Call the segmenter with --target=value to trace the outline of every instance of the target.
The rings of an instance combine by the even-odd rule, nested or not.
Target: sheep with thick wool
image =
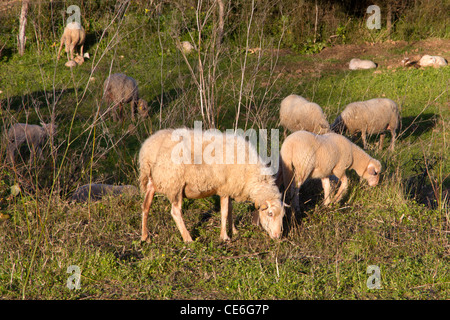
[[[74,53],[77,46],[81,47],[80,48],[80,57],[83,58],[83,48],[86,36],[85,30],[80,23],[74,21],[67,24],[65,28],[60,42],[60,46],[58,51],[57,60],[59,60],[61,51],[64,44],[65,47],[65,51],[72,62],[74,59]],[[76,63],[80,64],[79,62]]]
[[[343,136],[335,133],[329,133],[322,135],[318,135],[305,131],[297,131],[287,137],[283,143],[280,152],[280,165],[279,176],[277,180],[278,185],[284,184],[286,195],[289,191],[295,211],[299,209],[299,189],[304,182],[308,179],[321,179],[323,190],[324,188],[324,204],[327,205],[331,203],[340,201],[344,195],[348,187],[348,179],[345,172],[352,169],[356,171],[358,175],[368,181],[369,186],[376,186],[379,181],[379,175],[382,169],[379,161],[373,158],[356,145]],[[340,180],[340,186],[337,192],[333,196],[329,178],[332,174]]]
[[[42,148],[45,142],[48,138],[56,133],[57,125],[47,124],[41,121],[41,126],[25,123],[17,123],[10,127],[7,134],[8,145],[7,148],[7,157],[13,165],[15,161],[15,155],[23,144],[27,144],[30,151],[30,163],[33,163],[36,154],[42,160]]]
[[[165,129],[157,132],[151,136],[143,143],[139,153],[140,183],[140,189],[145,196],[142,208],[142,233],[141,240],[145,242],[148,238],[147,220],[149,211],[155,192],[164,194],[172,203],[171,214],[185,242],[191,242],[192,239],[183,221],[181,207],[183,198],[198,199],[214,195],[220,196],[221,212],[221,225],[220,240],[229,240],[226,224],[231,225],[234,234],[236,230],[232,222],[231,198],[237,201],[253,201],[259,210],[259,223],[269,234],[273,239],[281,236],[284,211],[281,195],[273,177],[264,172],[265,167],[253,146],[242,137],[238,135],[215,133],[207,131],[187,129]]]
[[[142,117],[146,117],[148,114],[148,103],[143,99],[139,98],[139,92],[136,80],[122,73],[111,74],[105,81],[103,89],[104,93],[103,97],[107,103],[114,104],[113,115],[114,121],[121,120],[124,118],[123,104],[130,103],[131,115],[132,120],[135,120],[135,109],[137,108],[138,112]]]
[[[313,133],[322,134],[328,132],[330,128],[328,121],[327,121],[322,109],[318,104],[311,102],[300,96],[293,94],[283,99],[280,106],[280,123],[285,129],[284,133],[286,137],[286,130],[293,132],[301,130],[305,130]]]
[[[380,133],[379,148],[380,150],[382,147],[385,135],[385,131],[389,130],[391,133],[390,151],[394,149],[396,135],[396,131],[400,123],[399,112],[397,104],[392,100],[384,98],[377,98],[364,101],[353,102],[347,105],[331,126],[332,131],[342,134],[346,130],[352,135],[360,131],[363,142],[363,145],[366,150],[367,146],[366,135],[371,135]]]
[[[354,58],[350,60],[349,65],[349,69],[352,70],[357,70],[372,69],[377,67],[377,66],[373,61],[369,60],[363,60],[356,58]]]
[[[421,67],[426,67],[431,66],[435,68],[437,68],[448,65],[447,61],[442,57],[441,56],[437,56],[425,55],[423,56],[422,56],[418,63]]]

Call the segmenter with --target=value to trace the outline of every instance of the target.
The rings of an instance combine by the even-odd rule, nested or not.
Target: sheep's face
[[[276,239],[280,238],[282,233],[282,229],[284,212],[284,208],[281,201],[266,201],[266,203],[259,208],[259,222],[262,227],[268,232],[271,238]]]
[[[142,117],[144,118],[148,116],[148,103],[143,99],[139,99],[138,102],[138,111],[141,116]]]
[[[381,164],[376,160],[372,161],[370,161],[366,170],[363,175],[363,178],[367,180],[368,182],[369,186],[375,186],[378,184],[381,170]]]

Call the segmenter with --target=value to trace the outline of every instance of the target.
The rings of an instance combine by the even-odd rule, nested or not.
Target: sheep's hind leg
[[[182,213],[181,209],[182,205],[182,198],[181,196],[177,196],[176,200],[172,202],[172,205],[171,214],[181,234],[184,241],[185,242],[192,242],[192,239],[185,225],[182,217]]]
[[[331,186],[330,182],[329,177],[327,177],[322,179],[321,178],[322,185],[324,192],[324,205],[327,206],[332,202],[331,195]]]
[[[150,178],[147,185],[147,189],[142,207],[142,228],[141,241],[147,241],[148,237],[148,215],[155,192],[155,188]]]
[[[237,230],[234,225],[232,217],[232,207],[231,198],[229,197],[222,197],[220,198],[221,210],[221,226],[220,239],[223,241],[227,241],[231,240],[227,233],[227,222],[229,227],[230,226],[231,226],[233,235],[237,233]]]

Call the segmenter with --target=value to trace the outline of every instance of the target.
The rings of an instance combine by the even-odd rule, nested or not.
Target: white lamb
[[[354,58],[350,60],[349,64],[349,68],[350,70],[369,69],[376,68],[377,66],[373,61],[369,60],[363,60],[356,58]]]
[[[168,197],[172,204],[171,214],[185,242],[191,242],[192,239],[183,221],[181,208],[183,197],[193,199],[203,198],[214,195],[220,195],[221,211],[221,225],[220,240],[229,240],[227,233],[226,224],[231,225],[234,234],[236,230],[232,222],[231,198],[237,201],[251,200],[259,210],[259,220],[261,225],[273,239],[281,236],[284,211],[280,193],[272,176],[263,174],[264,167],[254,147],[243,138],[239,136],[183,129],[167,129],[156,132],[143,143],[139,154],[140,176],[140,188],[145,197],[142,207],[142,241],[146,241],[148,237],[147,220],[149,211],[155,192],[161,193]],[[183,136],[180,142],[171,140],[181,132]],[[243,154],[246,160],[241,162],[236,161]],[[217,156],[216,161],[210,161],[208,156]],[[181,153],[186,161],[177,161]],[[223,146],[223,154],[219,153],[219,146]],[[229,158],[230,151],[234,154],[233,158]],[[201,137],[201,141],[196,140],[196,135]],[[218,149],[211,150],[214,145]],[[248,159],[254,159],[254,164]]]
[[[390,150],[394,149],[396,135],[396,131],[400,122],[398,106],[394,101],[384,98],[378,98],[369,100],[354,102],[347,105],[331,126],[331,129],[336,132],[341,134],[347,129],[351,135],[361,131],[361,136],[363,141],[363,145],[365,149],[367,148],[366,135],[376,134],[380,133],[379,148],[382,148],[386,130],[391,131],[391,139]]]
[[[425,67],[432,66],[436,68],[440,67],[445,66],[448,64],[446,60],[443,57],[439,56],[423,55],[425,56],[422,56],[418,63],[421,67]]]
[[[287,137],[282,146],[280,152],[280,166],[279,177],[277,180],[278,185],[284,184],[286,195],[290,189],[291,198],[294,202],[293,205],[295,210],[299,210],[299,189],[304,182],[309,178],[314,179],[321,179],[324,192],[324,204],[327,205],[331,203],[340,201],[348,188],[348,179],[346,175],[346,170],[354,169],[359,176],[367,180],[370,186],[377,186],[379,179],[379,175],[381,171],[381,165],[379,161],[371,157],[356,145],[341,135],[334,133],[329,133],[322,135],[318,135],[305,131],[297,131]],[[331,187],[329,178],[332,174],[340,180],[340,186],[335,195],[331,195]]]
[[[286,130],[293,132],[300,130],[304,130],[319,134],[325,133],[329,131],[330,127],[323,112],[321,107],[318,104],[311,102],[300,96],[292,94],[283,99],[280,106],[280,123],[285,129],[284,133],[286,137]]]
[[[62,49],[63,45],[65,45],[65,51],[69,57],[70,55],[70,60],[74,60],[74,53],[76,46],[80,46],[80,56],[83,57],[83,48],[86,36],[85,30],[83,28],[80,23],[73,21],[75,22],[68,23],[64,30],[61,40],[60,46],[58,52],[57,59],[58,61],[60,57],[60,53]]]

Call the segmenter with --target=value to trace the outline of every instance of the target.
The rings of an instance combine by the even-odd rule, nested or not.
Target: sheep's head
[[[56,135],[57,131],[57,127],[59,127],[55,124],[49,123],[47,124],[43,122],[41,122],[41,125],[43,129],[44,129],[47,136],[52,136]]]
[[[144,118],[148,116],[148,105],[147,101],[143,99],[139,99],[137,105],[138,111],[141,116],[142,117]]]
[[[269,234],[271,238],[277,239],[281,237],[282,231],[284,211],[284,207],[280,200],[273,200],[271,201],[267,200],[265,204],[264,204],[259,207],[259,211],[256,217],[256,223],[260,224]]]
[[[368,165],[362,176],[362,178],[363,178],[368,181],[369,186],[375,186],[378,184],[381,170],[382,170],[380,162],[378,160],[372,159],[373,160],[369,161]]]
[[[341,134],[346,130],[346,127],[341,115],[338,115],[333,124],[331,125],[330,130],[336,133]]]

